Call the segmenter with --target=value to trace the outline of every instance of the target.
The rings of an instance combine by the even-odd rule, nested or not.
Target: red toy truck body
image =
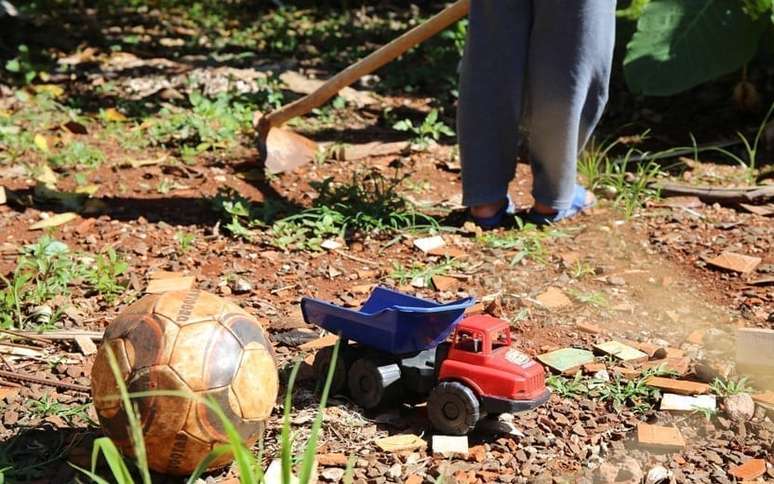
[[[462,435],[470,431],[482,417],[488,414],[513,413],[533,409],[549,399],[550,391],[545,387],[544,368],[513,347],[508,322],[486,315],[476,315],[463,319],[464,308],[472,304],[472,299],[442,305],[378,287],[360,311],[354,311],[309,298],[302,299],[302,310],[305,320],[339,334],[342,340],[331,389],[332,394],[347,392],[357,404],[370,409],[389,401],[427,401],[428,416],[435,429],[446,434]],[[314,361],[314,370],[319,382],[324,380],[332,360],[332,347],[318,351]]]

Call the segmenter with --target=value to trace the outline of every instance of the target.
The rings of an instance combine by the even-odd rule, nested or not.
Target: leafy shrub
[[[774,0],[650,0],[643,8],[642,1],[636,2],[635,8],[626,14],[634,16],[641,11],[637,24],[637,30],[628,45],[624,65],[624,72],[628,86],[636,93],[666,96],[680,92],[737,70],[752,59],[758,50],[765,30],[774,24]]]

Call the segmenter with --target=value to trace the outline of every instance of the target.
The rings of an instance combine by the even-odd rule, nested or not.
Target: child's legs
[[[458,131],[462,168],[463,204],[473,206],[501,201],[506,195],[508,185],[513,176],[518,147],[518,126],[521,115],[529,35],[532,18],[532,0],[473,0],[471,4],[468,39],[461,69],[458,115]]]
[[[575,189],[577,157],[597,124],[606,104],[615,36],[615,0],[541,0],[534,3],[535,8],[527,72],[527,100],[530,149],[534,181],[533,196],[537,202],[557,210],[566,209],[571,205]]]

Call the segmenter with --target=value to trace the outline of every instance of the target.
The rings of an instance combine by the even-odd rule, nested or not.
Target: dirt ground
[[[711,367],[723,379],[744,377],[734,370],[736,328],[774,329],[774,227],[771,216],[691,198],[646,197],[630,215],[601,191],[599,205],[586,214],[548,229],[499,229],[489,236],[466,225],[460,197],[460,174],[452,136],[426,147],[348,161],[329,156],[290,173],[268,176],[257,167],[258,152],[248,131],[227,147],[206,149],[184,164],[179,146],[154,142],[135,150],[125,140],[152,136],[142,123],[159,115],[135,116],[115,99],[134,96],[142,103],[175,103],[190,90],[234,86],[267,69],[266,65],[223,67],[180,56],[113,52],[99,45],[87,56],[88,43],[81,39],[78,49],[55,54],[72,58],[71,71],[54,73],[46,84],[64,87],[57,102],[86,98],[73,130],[44,113],[62,113],[35,100],[41,93],[8,81],[0,85],[0,112],[23,130],[44,135],[51,152],[76,141],[98,146],[105,158],[93,168],[77,163],[54,166],[56,190],[69,193],[88,184],[94,186],[86,203],[75,210],[36,191],[42,180],[35,168],[46,161],[44,150],[29,148],[14,159],[2,158],[0,178],[9,200],[0,206],[0,275],[12,280],[22,249],[47,233],[76,253],[98,254],[112,247],[129,266],[116,280],[123,288],[115,299],[78,284],[45,304],[59,314],[49,331],[101,331],[132,301],[144,294],[152,273],[162,270],[194,276],[197,288],[229,298],[254,315],[270,333],[283,376],[296,359],[305,361],[293,400],[292,423],[302,441],[308,434],[318,402],[308,361],[314,352],[298,349],[301,343],[316,339],[321,330],[302,321],[299,298],[309,295],[353,308],[362,303],[374,285],[386,285],[441,302],[473,295],[482,303],[474,308],[510,321],[515,345],[532,357],[568,346],[587,349],[610,339],[649,343],[689,358],[685,378],[695,380],[703,368]],[[469,456],[444,458],[427,448],[391,453],[380,450],[374,440],[396,434],[432,435],[423,406],[398,405],[365,412],[343,396],[331,397],[317,449],[320,481],[339,482],[344,472],[335,455],[356,455],[354,482],[432,482],[442,474],[448,482],[638,482],[661,465],[672,482],[736,482],[729,469],[753,458],[769,462],[762,479],[774,479],[774,424],[771,411],[759,405],[750,419],[733,419],[722,402],[716,414],[661,412],[655,399],[643,410],[575,392],[555,392],[548,403],[533,411],[484,422],[469,437]],[[459,255],[443,274],[451,286],[438,291],[432,280],[400,277],[397,267],[438,267],[449,260],[421,252],[413,243],[428,231],[349,234],[337,249],[305,250],[279,247],[272,238],[271,226],[256,226],[253,241],[235,237],[226,226],[229,220],[213,203],[227,189],[258,206],[279,202],[289,214],[311,207],[319,192],[312,183],[330,177],[345,184],[358,172],[405,176],[398,193],[441,220],[438,232]],[[89,467],[92,440],[101,434],[88,392],[3,378],[0,382],[0,468],[11,468],[7,482],[72,482],[78,474],[69,463]],[[420,121],[431,108],[431,99],[394,92],[381,92],[375,105],[338,109],[327,128],[300,127],[317,140],[354,143],[410,141],[410,135],[390,129],[380,117],[389,106]],[[31,354],[5,354],[0,358],[6,371],[88,387],[93,356],[70,340],[32,340],[22,342]],[[663,148],[686,138],[674,111],[684,100],[644,107],[623,94],[614,99],[599,135],[620,136],[625,114],[654,130],[653,147]],[[666,170],[657,180],[699,185],[746,186],[746,170],[709,157]],[[638,445],[636,426],[641,423],[676,426],[685,438],[684,449],[658,451]],[[706,261],[726,251],[760,258],[753,271],[745,274],[717,269]],[[510,193],[520,207],[529,207],[531,179],[528,163],[520,163]],[[725,106],[724,115],[705,121],[704,140],[722,132],[721,123],[733,118],[748,131],[755,123]],[[282,408],[278,403],[264,440],[266,464],[277,450]],[[72,221],[43,231],[30,228],[37,222],[68,211],[77,213]],[[238,474],[234,467],[209,476],[205,482],[228,482]],[[117,106],[123,120],[105,121],[105,109]],[[564,298],[556,305],[542,297],[556,288]],[[622,364],[600,358],[612,378]],[[24,330],[36,329],[35,314],[27,314]],[[487,243],[488,238],[520,241],[510,245]],[[304,65],[271,65],[281,73]],[[182,83],[196,74],[200,80],[194,88]],[[155,38],[174,34],[147,30]],[[442,118],[453,126],[452,109]],[[671,158],[661,162],[671,167],[680,163]],[[159,475],[157,482],[179,482]],[[753,382],[755,394],[766,389]],[[99,91],[110,81],[112,91]]]

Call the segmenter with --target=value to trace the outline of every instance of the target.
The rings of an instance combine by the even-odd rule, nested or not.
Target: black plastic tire
[[[480,418],[480,405],[478,399],[471,389],[462,383],[454,382],[442,382],[432,391],[428,400],[428,416],[435,430],[443,434],[452,435],[464,435],[474,428]]]
[[[333,356],[333,347],[327,347],[319,350],[315,356],[313,363],[313,370],[314,376],[317,382],[317,386],[318,392],[321,392],[325,384],[329,367]],[[340,394],[345,390],[347,381],[347,369],[345,361],[341,354],[339,354],[332,381],[331,386],[329,391],[330,395],[335,395]]]
[[[347,376],[349,394],[355,403],[366,409],[373,409],[396,392],[400,382],[400,368],[394,363],[377,361],[371,358],[362,358],[355,361],[350,368]]]

